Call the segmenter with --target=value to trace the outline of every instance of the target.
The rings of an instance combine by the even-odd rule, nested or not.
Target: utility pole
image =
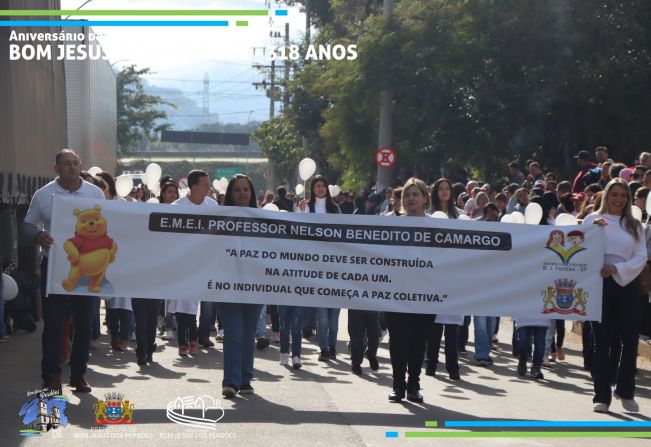
[[[305,37],[306,45],[310,45],[310,29],[311,25],[310,18],[310,0],[305,0],[305,6],[306,24],[306,28]]]
[[[289,91],[288,86],[289,82],[290,66],[289,58],[285,59],[284,74],[284,81],[283,104],[283,112],[287,113],[289,106]],[[289,23],[285,23],[285,44],[286,52],[289,52]]]
[[[392,107],[393,91],[385,89],[380,92],[379,134],[378,143],[379,148],[388,147],[392,147]],[[382,167],[378,165],[376,188],[378,192],[383,190],[391,185],[394,179],[394,167]],[[393,12],[394,0],[384,0],[383,16],[387,19],[391,17]]]

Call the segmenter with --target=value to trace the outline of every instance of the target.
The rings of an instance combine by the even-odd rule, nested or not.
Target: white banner
[[[559,227],[421,218],[283,213],[250,208],[168,205],[55,197],[51,230],[55,242],[50,252],[47,293],[259,303],[321,307],[334,307],[416,313],[532,317],[601,320],[602,279],[598,273],[603,264],[604,242],[601,228],[595,225]]]

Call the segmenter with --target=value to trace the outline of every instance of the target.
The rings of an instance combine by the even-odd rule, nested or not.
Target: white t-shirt
[[[198,310],[199,302],[195,300],[173,300],[170,306],[177,312],[195,315],[196,317]],[[219,206],[218,202],[207,196],[205,197],[200,205],[196,204],[190,200],[188,195],[176,200],[172,205],[185,205],[206,206]]]
[[[190,200],[189,195],[180,198],[173,202],[172,204],[185,205],[196,205],[198,204],[196,204]],[[219,206],[218,202],[211,198],[207,196],[205,196],[201,204],[199,204],[199,205],[208,206]]]
[[[58,178],[36,191],[30,203],[29,208],[23,223],[27,224],[25,234],[29,235],[33,233],[35,238],[38,225],[42,223],[46,232],[50,233],[52,214],[53,199],[55,195],[62,195],[72,197],[81,197],[94,198],[104,201],[105,197],[101,189],[94,185],[80,179],[81,183],[80,187],[74,191],[69,191],[63,188],[58,182]],[[43,249],[44,256],[48,255],[49,249]]]

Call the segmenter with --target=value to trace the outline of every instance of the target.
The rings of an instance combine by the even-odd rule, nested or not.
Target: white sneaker
[[[292,365],[293,369],[300,369],[302,365],[302,363],[300,357],[296,356],[294,356],[292,360]]]
[[[289,354],[287,353],[281,353],[280,356],[280,365],[285,366],[289,366]]]
[[[223,329],[219,329],[217,332],[216,339],[218,341],[222,341],[224,337],[224,333]]]
[[[174,340],[175,338],[175,336],[172,330],[170,329],[169,328],[166,332],[161,338],[165,340]]]
[[[594,403],[593,406],[593,412],[600,413],[608,413],[608,405],[604,403]]]
[[[618,400],[620,400],[624,409],[629,412],[636,413],[640,412],[639,411],[639,404],[633,399],[625,399],[614,393],[614,397]]]

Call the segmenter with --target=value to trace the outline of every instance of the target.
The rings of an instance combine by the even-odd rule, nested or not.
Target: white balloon
[[[159,200],[157,198],[153,197],[149,199],[145,202],[148,203],[159,203]]]
[[[279,211],[279,210],[278,206],[272,203],[268,203],[262,208],[265,210],[275,211]]]
[[[576,217],[570,214],[564,213],[562,213],[557,216],[555,220],[555,224],[558,226],[564,226],[577,225],[578,221]]]
[[[534,202],[527,204],[525,212],[525,223],[535,225],[539,224],[543,215],[543,211],[541,206]]]
[[[333,185],[333,189],[331,193],[332,198],[333,197],[337,197],[341,192],[341,189],[339,185]]]
[[[500,222],[509,223],[516,223],[515,219],[514,218],[511,214],[506,214],[504,215],[503,215],[500,221]]]
[[[159,195],[160,191],[160,184],[157,182],[150,187],[149,188],[152,193],[157,196]]]
[[[219,185],[221,188],[221,190],[225,192],[227,189],[229,182],[229,180],[224,177],[221,177],[219,180]]]
[[[10,301],[16,298],[18,294],[19,289],[17,284],[14,279],[10,276],[2,272],[3,285],[2,294],[4,301]]]
[[[179,190],[179,198],[184,197],[189,193],[189,189],[187,188],[182,188],[180,189]]]
[[[458,216],[458,220],[467,220],[467,221],[471,220],[469,216],[465,214],[461,214]]]
[[[97,175],[100,172],[102,172],[102,169],[96,166],[92,166],[87,172],[92,176],[93,176]]]
[[[133,179],[129,176],[123,174],[116,178],[115,183],[117,194],[121,197],[127,197],[133,188]]]
[[[518,211],[515,211],[510,214],[512,216],[513,220],[514,223],[523,224],[525,223],[525,217],[522,213]]]
[[[449,218],[447,214],[447,213],[440,211],[436,211],[430,216],[434,218],[447,219]]]
[[[640,221],[642,220],[642,211],[638,206],[634,205],[632,207],[632,213],[634,218]]]
[[[646,209],[647,215],[651,215],[651,201],[647,196],[646,205]]]
[[[213,189],[218,190],[220,186],[219,180],[218,179],[214,179],[212,183],[212,185]]]
[[[304,158],[299,164],[299,176],[303,181],[307,181],[316,171],[316,165],[315,161],[310,158]]]
[[[160,180],[162,174],[162,170],[161,166],[156,163],[150,163],[146,168],[145,172],[146,178],[146,182],[147,186],[151,189],[152,185],[156,183]]]
[[[331,197],[334,197],[334,185],[328,185],[328,189]]]
[[[295,188],[295,190],[296,194],[300,196],[301,195],[304,193],[304,185],[300,184],[297,184]]]

